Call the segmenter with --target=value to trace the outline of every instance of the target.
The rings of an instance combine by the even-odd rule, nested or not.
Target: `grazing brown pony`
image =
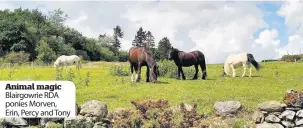
[[[151,55],[151,53],[146,44],[145,43],[144,47],[133,47],[130,49],[128,54],[129,58],[128,58],[130,63],[131,73],[131,80],[134,81],[134,77],[133,70],[135,70],[136,74],[136,82],[139,82],[141,78],[141,68],[142,66],[146,66],[147,67],[146,76],[146,82],[150,82],[150,79],[154,84],[157,80],[157,78],[159,74],[157,63]]]
[[[202,71],[202,79],[205,80],[206,80],[207,76],[206,66],[205,57],[203,53],[199,51],[194,51],[186,53],[187,52],[179,51],[179,50],[172,47],[171,47],[168,52],[168,57],[170,60],[174,60],[174,61],[178,68],[178,78],[176,79],[180,79],[180,73],[182,73],[182,76],[183,80],[186,80],[186,78],[183,71],[182,66],[187,67],[195,65],[195,69],[196,71],[193,80],[197,79],[198,77],[198,66],[200,66]]]

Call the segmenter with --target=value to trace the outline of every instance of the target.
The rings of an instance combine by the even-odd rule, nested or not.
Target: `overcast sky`
[[[204,53],[207,59],[207,63],[222,63],[228,55],[233,53],[248,52],[253,54],[257,61],[272,58],[278,58],[287,53],[292,54],[300,53],[300,48],[303,52],[303,2],[292,0],[290,1],[276,2],[244,2],[236,1],[232,2],[216,1],[209,2],[203,1],[188,2],[184,1],[132,1],[115,2],[103,1],[92,1],[88,2],[82,1],[43,1],[39,2],[33,1],[0,1],[0,9],[13,9],[21,7],[33,9],[37,8],[46,13],[49,11],[60,8],[70,17],[65,24],[76,29],[86,36],[91,37],[96,37],[100,34],[112,34],[113,29],[116,25],[120,25],[125,34],[122,40],[122,49],[128,50],[138,28],[142,26],[144,30],[150,30],[155,38],[157,44],[160,39],[164,37],[168,37],[175,48],[185,51],[199,50]]]

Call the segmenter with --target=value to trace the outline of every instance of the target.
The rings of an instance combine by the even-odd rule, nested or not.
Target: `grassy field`
[[[294,63],[278,62],[260,63],[263,67],[259,72],[253,70],[253,78],[246,77],[241,79],[240,77],[234,78],[228,77],[224,78],[220,77],[222,70],[222,65],[207,65],[208,69],[208,80],[178,80],[171,78],[166,78],[160,77],[159,79],[162,83],[151,84],[153,83],[145,83],[145,71],[142,72],[142,78],[143,82],[139,83],[132,83],[130,80],[130,76],[119,77],[110,75],[110,67],[117,65],[125,65],[128,69],[128,63],[118,63],[95,62],[84,64],[82,70],[76,70],[74,66],[62,71],[62,78],[66,80],[72,79],[76,86],[76,101],[80,104],[90,100],[99,100],[106,103],[110,111],[122,107],[132,107],[130,100],[156,99],[165,99],[169,100],[170,105],[175,105],[182,102],[191,104],[196,102],[198,105],[198,111],[202,113],[211,113],[213,110],[213,106],[216,101],[221,101],[236,100],[241,102],[246,107],[247,111],[254,111],[259,103],[270,100],[282,101],[285,91],[289,89],[297,89],[299,90],[303,88],[303,63]],[[32,67],[24,65],[26,66],[11,68],[0,68],[0,80],[56,80],[57,75],[55,69],[52,67]],[[242,69],[237,69],[237,74],[239,77],[242,73]]]

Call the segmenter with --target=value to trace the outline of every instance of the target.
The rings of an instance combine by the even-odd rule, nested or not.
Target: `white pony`
[[[60,56],[56,59],[56,60],[54,64],[54,66],[57,70],[59,67],[60,66],[62,66],[63,69],[64,64],[67,68],[67,66],[72,64],[76,64],[76,68],[77,70],[83,67],[81,65],[81,61],[80,57],[76,56],[78,55],[65,56],[67,55],[62,55]]]
[[[230,75],[229,74],[229,69],[231,68],[233,73],[232,76],[233,77],[237,76],[236,75],[236,73],[235,69],[242,66],[243,68],[243,72],[242,77],[244,77],[246,72],[246,65],[247,63],[250,73],[249,77],[251,77],[252,71],[251,64],[258,70],[260,69],[260,65],[256,62],[253,55],[249,53],[241,53],[239,54],[233,54],[227,57],[227,58],[225,62],[223,67],[223,71],[222,76]]]

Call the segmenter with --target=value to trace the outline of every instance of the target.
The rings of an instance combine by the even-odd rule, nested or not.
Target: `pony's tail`
[[[207,75],[206,60],[204,54],[202,52],[198,51],[197,50],[198,57],[200,64],[200,66],[202,70],[203,75],[202,73],[202,79],[206,80],[207,76]]]
[[[247,54],[248,62],[252,63],[252,64],[256,69],[257,70],[261,69],[260,68],[260,66],[256,60],[255,60],[253,55],[251,54]]]

